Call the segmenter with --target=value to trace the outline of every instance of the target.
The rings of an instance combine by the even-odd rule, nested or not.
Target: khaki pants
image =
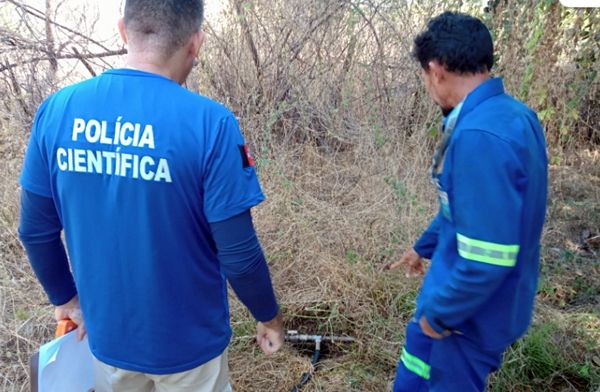
[[[96,359],[94,368],[96,387],[95,392],[232,392],[229,382],[227,351],[222,355],[196,368],[183,372],[165,375],[156,375],[123,370],[103,363]]]

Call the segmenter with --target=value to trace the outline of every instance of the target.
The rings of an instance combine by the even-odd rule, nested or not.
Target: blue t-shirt
[[[222,105],[193,93],[165,77],[136,70],[121,69],[108,71],[97,77],[63,89],[46,100],[37,112],[20,182],[25,190],[54,199],[64,229],[69,255],[93,354],[101,361],[119,368],[157,374],[174,373],[194,368],[220,355],[229,344],[230,332],[226,282],[221,272],[209,225],[240,214],[264,200],[252,161],[234,116]]]

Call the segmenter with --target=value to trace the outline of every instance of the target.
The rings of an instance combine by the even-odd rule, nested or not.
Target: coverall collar
[[[482,83],[467,95],[463,101],[463,103],[460,114],[462,116],[467,114],[481,103],[491,97],[504,94],[505,90],[504,89],[502,77],[493,77]]]

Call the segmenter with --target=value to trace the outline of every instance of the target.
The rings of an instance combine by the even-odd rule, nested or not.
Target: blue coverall
[[[413,248],[421,256],[433,260],[418,297],[415,317],[407,326],[406,341],[398,366],[394,392],[442,391],[447,392],[484,391],[488,374],[499,368],[502,355],[506,348],[524,334],[531,320],[538,278],[541,233],[545,217],[547,192],[547,157],[543,130],[534,111],[505,93],[501,78],[492,78],[478,85],[450,115],[456,122],[447,147],[441,173],[437,178],[440,203],[440,211]],[[435,331],[450,335],[436,341],[424,335],[417,322],[423,315]]]

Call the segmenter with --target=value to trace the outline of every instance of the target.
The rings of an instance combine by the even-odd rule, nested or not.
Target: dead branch
[[[60,54],[56,55],[56,60],[73,59],[97,59],[101,58],[114,56],[123,55],[127,53],[127,49],[120,49],[118,50],[110,50],[106,52],[100,53],[73,54]],[[26,60],[10,64],[6,64],[0,67],[0,73],[10,69],[28,64],[35,63],[41,61],[48,61],[50,60],[47,56],[31,58]]]
[[[29,117],[31,117],[31,113],[28,106],[23,98],[22,93],[15,74],[14,73],[12,68],[8,68],[8,73],[11,84],[18,103],[21,108],[25,114]],[[9,61],[5,60],[6,64]]]
[[[92,76],[96,76],[97,74],[89,63],[85,58],[83,58],[79,51],[78,51],[76,47],[72,47],[73,52],[74,52],[77,57],[82,63],[90,73]]]
[[[82,33],[72,29],[53,20],[49,20],[49,23],[58,28],[73,34],[87,41],[96,45],[106,51],[110,51],[111,50],[100,42],[95,40],[88,36]],[[23,4],[16,0],[5,0],[20,9],[24,12],[44,21],[47,19],[45,13],[31,6]]]
[[[260,60],[257,49],[251,31],[249,24],[247,20],[247,16],[242,9],[243,7],[243,2],[240,0],[236,0],[234,4],[235,4],[235,9],[242,29],[242,33],[244,36],[252,56],[253,61],[257,74],[257,79],[260,80],[261,72]]]
[[[54,81],[56,77],[56,73],[58,69],[58,62],[56,58],[55,45],[55,41],[51,21],[50,15],[52,8],[51,0],[46,0],[45,24],[46,40],[46,44],[48,56],[48,60],[50,64],[50,80]]]

